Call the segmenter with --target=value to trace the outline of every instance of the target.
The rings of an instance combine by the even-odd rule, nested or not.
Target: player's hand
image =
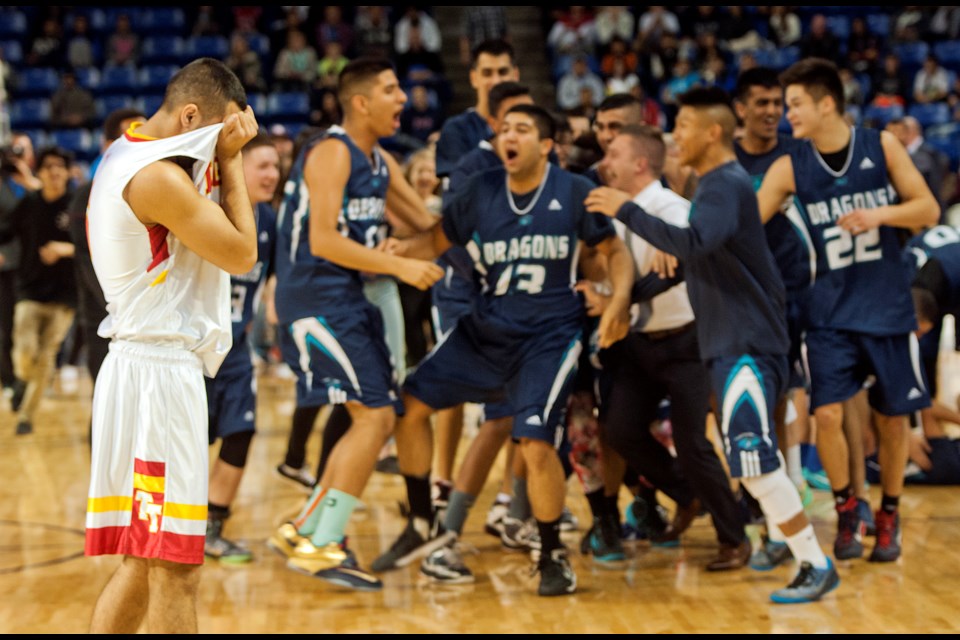
[[[598,344],[601,349],[608,348],[626,336],[630,328],[629,306],[615,303],[610,303],[601,316],[598,331]]]
[[[933,464],[929,458],[932,448],[923,434],[919,433],[911,433],[909,444],[909,459],[918,465],[923,471],[931,471]]]
[[[586,280],[581,280],[575,286],[575,290],[581,292],[584,297],[584,304],[588,317],[600,317],[606,309],[609,303],[610,297],[599,292],[592,281]]]
[[[400,265],[395,274],[400,280],[421,290],[427,290],[444,276],[444,269],[432,261],[404,258],[400,258]]]
[[[857,235],[866,231],[879,227],[882,223],[878,214],[878,209],[855,209],[837,219],[837,225],[853,235]]]
[[[627,202],[631,200],[630,196],[626,193],[610,187],[598,187],[590,192],[584,202],[587,210],[597,213],[601,213],[609,217],[615,217],[619,209]]]
[[[672,255],[659,250],[655,250],[651,266],[651,270],[659,275],[661,279],[665,279],[674,277],[678,263],[678,259]]]
[[[39,248],[38,252],[42,263],[48,266],[52,265],[58,262],[62,258],[70,254],[68,250],[69,243],[53,241],[49,241]]]
[[[229,115],[225,120],[217,142],[217,157],[221,160],[227,160],[238,155],[246,143],[255,137],[259,131],[259,125],[255,117],[252,107],[248,105],[244,112]]]

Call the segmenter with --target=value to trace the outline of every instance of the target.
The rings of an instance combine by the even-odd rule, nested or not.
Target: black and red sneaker
[[[892,562],[897,560],[901,554],[902,533],[900,526],[899,512],[888,513],[882,509],[877,512],[875,517],[876,525],[876,544],[868,560],[872,562]]]

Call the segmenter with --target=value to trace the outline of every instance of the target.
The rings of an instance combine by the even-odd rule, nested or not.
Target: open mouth
[[[508,161],[512,161],[517,158],[519,154],[517,150],[513,149],[509,149],[505,151],[505,156]]]

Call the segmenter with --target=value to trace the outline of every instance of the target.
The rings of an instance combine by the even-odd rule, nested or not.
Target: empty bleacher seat
[[[91,159],[96,156],[99,151],[99,146],[97,140],[93,135],[90,130],[83,128],[72,128],[68,129],[56,129],[50,132],[49,137],[50,143],[64,148],[74,153],[78,159]]]
[[[56,69],[48,67],[28,67],[20,69],[16,74],[15,93],[19,96],[41,96],[48,97],[60,86],[60,75]]]
[[[122,94],[129,93],[137,88],[139,84],[138,74],[136,69],[130,66],[108,66],[103,69],[101,75],[99,89],[99,94]]]
[[[889,36],[891,27],[891,18],[889,14],[881,13],[875,13],[866,15],[866,21],[868,29],[870,32],[882,38]]]
[[[911,105],[907,110],[907,114],[917,119],[920,125],[924,128],[935,125],[947,124],[951,119],[951,114],[949,106],[944,101],[924,104],[916,103]]]
[[[269,37],[264,34],[256,33],[246,35],[246,38],[251,50],[258,54],[263,59],[267,59],[270,55],[270,42]]]
[[[183,33],[186,23],[185,13],[181,7],[158,7],[142,8],[137,14],[136,21],[133,26],[138,32],[146,34],[169,34],[174,35]]]
[[[141,91],[145,93],[163,93],[171,77],[181,68],[176,65],[144,65],[139,72],[139,82],[138,86]]]
[[[884,128],[889,121],[896,119],[901,118],[905,115],[905,110],[903,106],[894,104],[887,106],[883,106],[874,104],[867,107],[863,114],[864,121],[874,125],[878,128]]]
[[[830,15],[832,16],[826,16],[827,28],[838,38],[845,41],[849,38],[851,28],[850,25],[850,17],[846,15]]]
[[[955,72],[960,71],[960,40],[950,40],[936,43],[933,48],[933,52],[942,66]]]
[[[96,93],[99,90],[101,75],[100,69],[94,67],[76,68],[74,71],[78,84],[89,91]]]
[[[267,98],[265,119],[270,123],[282,122],[301,121],[306,118],[310,110],[309,98],[307,94],[302,92],[279,92],[270,94]]]
[[[147,115],[148,118],[158,111],[163,101],[163,94],[158,94],[152,95],[143,96],[140,100],[143,113]]]
[[[893,46],[893,50],[899,59],[903,70],[909,74],[915,73],[920,68],[930,52],[930,47],[925,41],[917,41],[915,42],[904,42]]]
[[[19,40],[7,40],[5,41],[0,41],[0,58],[1,58],[10,64],[16,67],[23,61],[23,47]]]
[[[229,52],[229,43],[226,37],[220,36],[195,36],[185,40],[185,54],[188,59],[194,59],[204,57],[209,57],[217,59],[222,59],[226,58]]]
[[[97,98],[94,100],[97,118],[102,121],[108,114],[117,109],[124,108],[142,108],[142,104],[135,96],[128,94],[123,95],[119,94],[115,95],[108,95]]]
[[[22,129],[41,128],[47,126],[50,118],[51,108],[49,98],[18,98],[9,103],[9,111],[10,125],[12,129]]]
[[[17,39],[22,40],[28,36],[29,22],[25,13],[16,7],[2,7],[0,10],[0,39]]]
[[[185,47],[183,38],[176,36],[148,36],[143,39],[140,54],[140,65],[163,64],[180,64],[185,58]]]

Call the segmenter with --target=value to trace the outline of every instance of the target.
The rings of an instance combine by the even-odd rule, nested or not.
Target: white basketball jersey
[[[192,178],[201,194],[219,203],[219,177],[215,157],[216,144],[222,123],[165,139],[152,139],[138,136],[132,130],[113,143],[106,152],[96,172],[88,205],[88,239],[93,265],[107,302],[107,315],[97,333],[106,338],[187,349],[202,358],[206,375],[214,376],[231,346],[230,283],[228,273],[200,257],[159,224],[148,228],[138,219],[122,195],[127,185],[141,169],[154,162],[168,158],[185,157],[194,159]]]

